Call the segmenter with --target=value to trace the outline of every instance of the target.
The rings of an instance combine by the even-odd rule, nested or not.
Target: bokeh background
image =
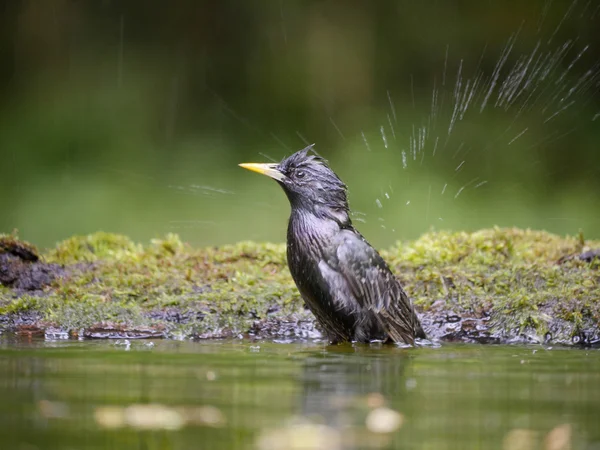
[[[539,228],[600,238],[600,2],[594,1],[450,1],[266,0],[254,1],[60,0],[26,1],[0,0],[0,184],[1,188],[0,231],[18,229],[21,237],[45,247],[69,236],[101,230],[122,233],[141,241],[173,231],[195,245],[213,245],[249,239],[283,242],[289,206],[274,182],[238,168],[236,163],[278,160],[312,142],[348,185],[356,224],[379,247],[435,229],[468,230],[497,225]]]

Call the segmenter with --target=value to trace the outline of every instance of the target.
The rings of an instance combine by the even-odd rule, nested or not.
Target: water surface
[[[235,341],[182,342],[170,341],[45,341],[25,340],[0,335],[0,449],[60,449],[133,448],[137,449],[366,448],[441,449],[499,448],[540,449],[600,449],[600,351],[516,346],[444,345],[440,348],[403,349],[377,346],[327,346],[319,342],[290,343]]]

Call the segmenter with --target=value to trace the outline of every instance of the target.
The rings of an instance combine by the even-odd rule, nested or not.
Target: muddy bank
[[[98,233],[90,236],[73,237],[44,252],[11,236],[0,235],[0,332],[15,332],[27,336],[105,338],[211,338],[240,337],[254,339],[320,338],[320,334],[311,314],[304,308],[287,270],[284,245],[245,243],[217,248],[193,249],[172,234],[143,246],[119,235]],[[404,285],[420,313],[428,335],[434,339],[485,343],[518,342],[595,346],[600,344],[600,242],[587,242],[581,237],[561,237],[543,232],[514,229],[491,229],[470,233],[429,232],[416,241],[400,243],[382,253]]]

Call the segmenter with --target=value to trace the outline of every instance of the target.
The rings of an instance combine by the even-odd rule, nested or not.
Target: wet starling
[[[345,185],[329,167],[324,159],[311,152],[311,145],[276,164],[239,164],[244,168],[266,175],[276,180],[286,193],[291,205],[291,210],[287,234],[287,259],[291,274],[306,304],[316,317],[331,342],[356,341],[361,342],[380,341],[413,344],[416,337],[425,338],[425,334],[408,297],[382,257],[353,226],[350,218]]]

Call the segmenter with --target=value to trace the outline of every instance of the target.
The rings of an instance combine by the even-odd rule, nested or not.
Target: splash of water
[[[371,151],[371,149],[368,142],[365,134],[364,131],[361,131],[362,138],[364,143],[366,147],[369,152]]]
[[[381,126],[380,127],[380,132],[384,145],[384,146],[387,150],[388,146],[388,144],[383,125]]]

